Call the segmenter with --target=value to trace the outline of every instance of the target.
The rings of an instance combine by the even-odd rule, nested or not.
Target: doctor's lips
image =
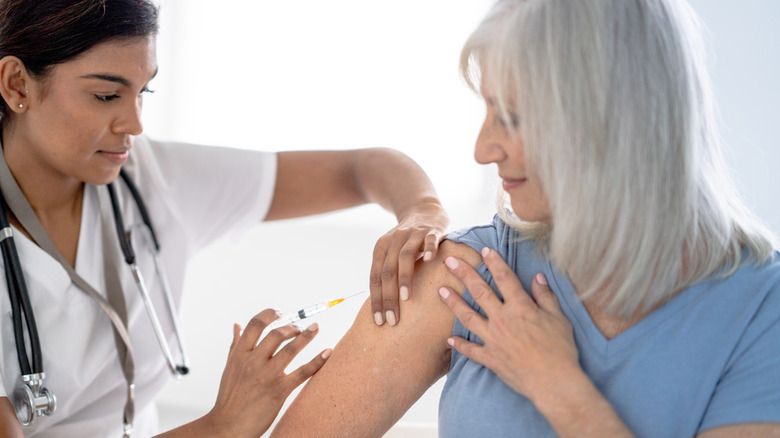
[[[104,157],[112,161],[119,163],[123,163],[128,160],[130,149],[119,149],[114,151],[102,150],[99,151]]]

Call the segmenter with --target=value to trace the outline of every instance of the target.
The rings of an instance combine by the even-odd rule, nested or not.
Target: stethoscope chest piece
[[[56,410],[56,396],[43,386],[44,373],[36,373],[38,374],[22,375],[22,381],[17,386],[14,391],[13,402],[17,417],[19,421],[23,426],[27,426],[31,424],[36,416],[44,415],[49,416]]]
[[[14,333],[22,379],[14,390],[12,402],[19,421],[24,427],[30,425],[36,417],[52,415],[56,408],[57,400],[53,393],[43,386],[44,378],[41,346],[26,285],[13,238],[13,233],[8,218],[8,206],[4,194],[0,190],[0,244],[14,323]],[[146,207],[135,184],[124,171],[120,169],[120,176],[125,182],[135,202],[152,239],[154,262],[179,346],[181,362],[177,363],[168,344],[150,296],[135,260],[135,256],[130,239],[124,226],[117,196],[113,184],[107,185],[118,238],[126,262],[130,267],[170,370],[176,376],[187,374],[189,370],[188,359],[183,347],[172,295],[159,255],[160,247]],[[126,326],[108,302],[103,307],[99,294],[68,265],[60,260],[74,283],[95,299],[114,324],[115,332],[121,336],[130,351]],[[123,366],[128,385],[128,400],[125,406],[124,426],[127,437],[132,427],[133,405],[132,361],[129,371]],[[0,177],[4,178],[4,183],[17,188],[13,199],[21,203],[27,202],[7,168],[5,174],[0,166]],[[23,227],[32,230],[43,227],[29,227],[24,223],[38,223],[35,215],[28,203],[29,214],[17,216]],[[32,234],[37,243],[46,242],[49,247],[54,247],[45,231],[41,231],[37,237]],[[23,331],[26,327],[29,335],[32,359],[30,363]],[[45,251],[58,260],[56,249]],[[121,284],[114,289],[121,295]],[[0,150],[0,164],[4,163]]]

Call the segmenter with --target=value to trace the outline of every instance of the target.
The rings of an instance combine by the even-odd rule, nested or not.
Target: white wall
[[[146,101],[145,116],[147,132],[160,138],[272,150],[294,148],[393,146],[414,157],[430,173],[457,227],[488,221],[492,213],[493,169],[480,169],[471,159],[472,147],[483,112],[481,104],[457,77],[458,49],[491,2],[484,0],[398,0],[391,2],[356,0],[261,2],[245,0],[163,0],[163,23],[159,45],[160,76],[151,85],[157,92]],[[286,311],[366,289],[371,250],[377,237],[393,225],[393,218],[374,207],[363,207],[342,213],[260,226],[241,242],[218,245],[192,263],[181,316],[193,363],[191,375],[166,387],[160,399],[167,425],[203,414],[212,406],[230,341],[232,322],[244,324],[254,313],[268,306]],[[780,2],[773,0],[744,0],[738,3],[690,0],[711,31],[714,60],[712,73],[722,119],[728,160],[743,195],[754,211],[780,235],[780,188],[774,170],[780,159],[778,111],[780,88],[774,83],[780,75]],[[317,319],[322,329],[317,341],[302,353],[304,359],[335,343],[349,325],[361,303],[346,303]],[[435,423],[440,382],[407,415],[403,421]]]
[[[780,2],[773,0],[748,0],[737,2],[726,2],[707,0],[689,0],[709,29],[713,58],[711,73],[721,115],[723,140],[726,147],[726,156],[741,194],[755,213],[769,225],[776,235],[780,235],[780,181],[777,176],[780,159],[780,112],[777,107],[780,102],[780,29]]]
[[[492,216],[493,174],[472,164],[471,152],[484,109],[478,98],[461,83],[457,70],[459,47],[487,9],[488,0],[399,0],[385,3],[350,0],[284,2],[163,0],[163,22],[158,49],[160,72],[145,103],[145,130],[154,137],[267,150],[317,148],[396,147],[414,158],[430,173],[457,226],[485,222]],[[340,213],[282,223],[263,224],[241,243],[218,246],[192,263],[181,315],[193,361],[192,374],[168,386],[159,400],[166,425],[203,415],[213,405],[231,336],[232,323],[245,324],[253,314],[269,306],[287,311],[367,289],[371,252],[376,239],[395,224],[392,216],[371,205]],[[300,356],[305,359],[336,343],[351,323],[361,302],[345,303],[315,320],[322,326],[319,337]],[[441,382],[407,416],[404,421],[434,423]]]

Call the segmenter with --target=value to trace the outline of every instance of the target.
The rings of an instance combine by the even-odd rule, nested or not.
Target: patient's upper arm
[[[450,350],[445,340],[451,335],[454,317],[439,297],[438,290],[441,286],[448,286],[462,293],[463,286],[443,265],[444,258],[449,255],[459,257],[476,266],[482,259],[476,252],[465,245],[444,241],[436,259],[427,263],[417,262],[411,299],[401,303],[401,318],[396,326],[376,326],[371,315],[369,302],[365,302],[352,326],[335,348],[332,355],[320,371],[310,380],[290,406],[272,433],[272,437],[285,437],[314,436],[321,437],[342,436],[381,437],[431,385],[449,370]]]

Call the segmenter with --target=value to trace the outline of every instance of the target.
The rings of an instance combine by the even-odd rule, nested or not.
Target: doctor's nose
[[[140,100],[130,103],[123,108],[121,113],[114,122],[112,128],[115,133],[121,134],[140,135],[143,131],[143,125],[141,119],[141,115],[142,105]]]

